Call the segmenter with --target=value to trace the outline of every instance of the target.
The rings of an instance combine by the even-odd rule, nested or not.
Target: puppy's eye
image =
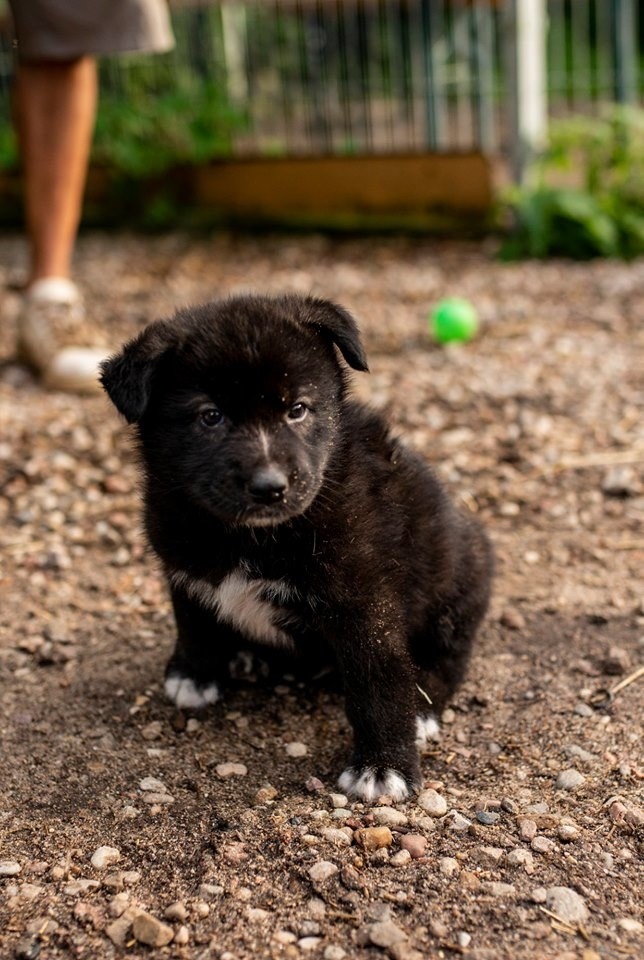
[[[212,428],[221,424],[224,418],[224,417],[220,410],[213,406],[212,406],[202,408],[199,412],[199,422],[204,426],[208,428]]]
[[[308,408],[304,402],[298,402],[291,407],[287,415],[288,419],[295,422],[303,420],[306,416],[308,412]]]

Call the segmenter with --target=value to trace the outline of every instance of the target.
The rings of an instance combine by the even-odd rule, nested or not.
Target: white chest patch
[[[176,571],[169,575],[174,585],[183,589],[188,595],[202,604],[214,610],[220,619],[228,623],[245,636],[257,642],[281,646],[291,646],[292,638],[276,624],[278,605],[296,596],[296,591],[283,580],[250,579],[242,568],[237,568],[225,577],[221,583],[216,587],[204,580],[192,578],[184,571]]]

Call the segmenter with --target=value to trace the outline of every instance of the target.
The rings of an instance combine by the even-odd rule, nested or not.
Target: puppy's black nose
[[[252,476],[248,486],[249,491],[254,500],[258,502],[268,504],[277,502],[283,499],[288,487],[288,480],[284,473],[275,466],[269,466],[259,470]]]

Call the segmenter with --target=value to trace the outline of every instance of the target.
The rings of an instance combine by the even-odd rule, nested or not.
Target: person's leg
[[[24,175],[27,231],[30,245],[30,266],[28,285],[40,279],[51,277],[69,278],[73,251],[79,222],[97,101],[97,72],[94,57],[84,57],[70,61],[22,61],[17,69],[17,93],[18,129]]]

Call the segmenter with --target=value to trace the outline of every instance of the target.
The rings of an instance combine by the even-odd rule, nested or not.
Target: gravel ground
[[[411,803],[350,804],[334,785],[350,742],[341,702],[334,692],[292,682],[241,681],[227,700],[199,718],[174,711],[163,698],[160,680],[174,634],[165,590],[141,537],[135,465],[128,431],[105,399],[47,394],[11,361],[13,295],[6,295],[0,349],[0,490],[1,604],[0,954],[1,958],[257,958],[433,958],[590,960],[643,956],[638,841],[643,829],[641,696],[644,684],[631,679],[644,658],[644,607],[642,597],[644,416],[642,387],[644,264],[499,264],[488,248],[387,240],[333,242],[322,238],[147,237],[90,235],[79,244],[78,275],[86,290],[91,318],[118,341],[174,307],[243,288],[311,291],[338,299],[356,312],[364,328],[373,372],[355,386],[378,407],[388,407],[398,430],[432,462],[455,496],[483,518],[497,547],[496,595],[465,685],[444,717],[444,737],[424,756],[425,790]],[[426,340],[426,310],[446,293],[473,299],[484,321],[480,338],[464,348],[437,349]],[[0,237],[0,282],[18,279],[24,252],[16,238]],[[600,692],[630,680],[606,703]]]

